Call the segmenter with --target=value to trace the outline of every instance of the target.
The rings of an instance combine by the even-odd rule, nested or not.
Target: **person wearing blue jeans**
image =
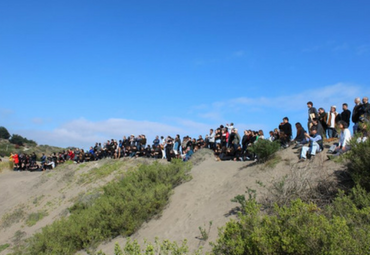
[[[306,138],[310,139],[309,140],[309,146],[303,147],[302,147],[300,156],[300,160],[303,161],[306,159],[306,156],[308,152],[310,156],[315,156],[317,152],[320,152],[321,150],[319,143],[322,139],[321,135],[317,133],[317,128],[313,127],[311,129],[310,135],[306,133],[305,134]]]

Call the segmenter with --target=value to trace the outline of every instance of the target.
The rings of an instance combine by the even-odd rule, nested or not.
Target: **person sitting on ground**
[[[322,138],[326,137],[325,136],[325,131],[323,127],[318,119],[319,118],[314,118],[312,121],[313,128],[314,127],[316,127],[317,131],[318,134],[321,135]]]
[[[203,140],[202,135],[199,135],[199,137],[196,141],[196,145],[200,148],[203,148],[204,144],[204,138]]]
[[[280,136],[281,146],[285,148],[287,148],[289,145],[292,134],[292,128],[290,123],[289,122],[289,118],[284,116],[282,124],[281,122],[279,126],[280,132]]]
[[[265,139],[263,130],[259,130],[258,133],[258,139]]]
[[[335,154],[331,156],[338,156],[344,153],[350,149],[350,143],[349,145],[351,138],[351,134],[345,121],[342,120],[338,122],[338,125],[341,131],[339,139],[339,143],[331,146],[328,152],[331,153]]]
[[[298,122],[295,124],[296,130],[297,128],[297,133],[295,138],[294,139],[295,143],[296,141],[296,147],[300,147],[304,144],[306,144],[308,143],[308,139],[306,139],[305,133],[307,133],[302,126],[300,122]]]
[[[49,155],[46,159],[46,161],[43,166],[43,171],[45,171],[47,169],[53,169],[55,168],[55,164],[53,160],[52,155]]]
[[[190,146],[188,146],[185,151],[185,154],[183,156],[183,161],[188,161],[191,157],[193,155],[193,151]]]
[[[305,133],[305,137],[309,140],[309,145],[307,146],[302,147],[300,156],[300,160],[302,161],[306,160],[307,155],[307,153],[309,158],[316,155],[316,153],[321,151],[320,147],[321,147],[319,143],[322,142],[322,136],[317,133],[317,129],[316,127],[312,127],[310,133],[310,134]]]

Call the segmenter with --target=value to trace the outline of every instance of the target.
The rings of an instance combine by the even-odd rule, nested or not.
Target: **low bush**
[[[161,243],[156,237],[154,243],[149,242],[145,241],[143,247],[135,240],[131,242],[130,238],[123,248],[117,243],[115,244],[114,253],[116,255],[154,255],[158,254],[163,255],[190,255],[188,254],[196,255],[200,255],[202,250],[201,248],[198,249],[191,253],[189,251],[186,238],[181,244],[177,244],[177,242],[172,242],[168,240],[163,240]],[[96,254],[101,255],[106,255],[101,250]]]
[[[320,209],[315,203],[305,203],[298,199],[291,202],[289,206],[275,206],[273,213],[270,215],[264,215],[260,213],[261,206],[253,199],[246,200],[244,214],[239,213],[239,220],[231,220],[219,233],[219,237],[216,243],[213,244],[213,253],[216,254],[368,254],[370,247],[370,197],[368,193],[359,187],[352,190],[351,195],[346,195],[342,192],[333,203],[333,204],[324,209]]]
[[[96,247],[101,241],[121,235],[125,236],[133,234],[141,225],[141,224],[160,212],[167,203],[170,195],[173,188],[181,183],[188,178],[188,174],[191,165],[174,159],[171,164],[162,164],[155,162],[151,165],[142,165],[136,170],[128,171],[123,178],[118,181],[110,183],[103,188],[104,192],[101,196],[97,197],[95,201],[86,204],[81,202],[74,205],[71,209],[71,215],[67,218],[63,218],[46,227],[29,239],[21,254],[71,254],[81,249],[87,249]]]
[[[259,162],[263,163],[270,159],[272,155],[279,150],[280,146],[280,142],[278,141],[270,142],[269,140],[265,139],[259,139],[257,142],[253,143],[253,145],[247,149],[251,152],[256,154]]]

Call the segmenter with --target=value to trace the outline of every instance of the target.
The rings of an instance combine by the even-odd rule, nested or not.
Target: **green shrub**
[[[275,207],[272,215],[262,215],[260,212],[261,206],[254,200],[250,200],[246,201],[244,210],[245,214],[239,214],[239,220],[231,220],[219,233],[219,237],[216,243],[213,244],[213,253],[216,254],[368,254],[370,247],[370,195],[360,188],[355,188],[349,196],[347,196],[341,193],[331,206],[323,210],[319,208],[313,203],[305,203],[298,199],[292,202],[289,206]]]
[[[270,142],[269,140],[265,139],[259,139],[258,141],[253,144],[250,148],[248,148],[251,152],[256,154],[258,158],[259,162],[263,163],[270,159],[272,155],[279,150],[280,146],[280,142],[278,141]]]
[[[364,187],[368,191],[370,191],[370,138],[365,142],[357,143],[355,138],[351,142],[351,149],[348,153],[344,154],[347,160],[347,164],[348,170],[354,182]]]
[[[191,253],[189,251],[186,238],[180,245],[176,242],[172,242],[168,240],[164,240],[160,242],[157,237],[153,243],[145,241],[143,246],[139,245],[136,240],[132,241],[131,242],[130,238],[122,249],[118,243],[115,244],[114,253],[116,255],[153,255],[157,254],[166,255],[189,255],[187,254],[200,255],[202,250],[203,249],[199,248]],[[106,255],[101,250],[96,254],[101,255]]]
[[[103,188],[104,192],[101,196],[97,197],[95,201],[87,203],[77,203],[71,209],[71,215],[67,218],[63,218],[44,228],[38,233],[28,240],[28,246],[24,247],[24,254],[71,254],[81,249],[87,249],[96,247],[101,241],[121,235],[131,235],[140,227],[142,223],[148,220],[163,209],[167,202],[173,188],[185,180],[190,169],[190,164],[182,162],[178,160],[173,160],[172,164],[162,164],[155,162],[151,165],[142,165],[136,170],[128,171],[122,179],[118,181],[110,183]]]

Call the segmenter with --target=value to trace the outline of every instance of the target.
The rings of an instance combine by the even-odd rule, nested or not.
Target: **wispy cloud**
[[[234,58],[235,57],[241,57],[245,55],[246,54],[244,50],[240,50],[233,53]]]
[[[262,113],[262,119],[263,117],[263,113],[277,112],[278,111],[287,114],[295,112],[305,112],[307,108],[306,102],[313,101],[315,107],[323,107],[327,110],[332,104],[340,105],[345,102],[351,104],[354,98],[370,93],[370,89],[356,85],[344,83],[339,83],[323,87],[316,87],[302,91],[301,93],[291,94],[276,97],[272,96],[268,97],[266,96],[253,98],[251,97],[241,97],[229,99],[224,101],[220,101],[210,104],[208,108],[203,107],[204,111],[197,114],[203,118],[209,117],[212,121],[216,116],[221,119],[222,119],[240,109],[245,113],[249,113],[255,115],[259,112]]]
[[[321,49],[322,47],[323,46],[316,45],[315,46],[307,47],[302,50],[302,52],[315,52]]]
[[[214,128],[221,124],[234,122],[239,130],[248,129],[262,129],[266,132],[277,126],[282,117],[288,116],[296,121],[300,119],[306,120],[307,101],[313,101],[315,107],[323,107],[328,110],[331,104],[339,106],[346,101],[350,106],[355,97],[362,97],[366,95],[370,95],[370,88],[358,85],[345,83],[337,83],[337,84],[321,87],[316,87],[294,94],[289,94],[278,96],[273,95],[253,98],[254,97],[238,97],[192,107],[193,111],[190,115],[191,119],[170,116],[163,120],[163,123],[147,121],[113,118],[100,121],[91,121],[83,118],[72,120],[49,131],[36,129],[20,130],[13,130],[17,133],[28,138],[36,141],[40,144],[56,145],[65,147],[70,146],[75,146],[83,148],[87,148],[97,142],[103,142],[109,139],[120,139],[125,135],[131,135],[146,134],[149,144],[156,135],[173,135],[180,134],[181,136],[188,135],[194,137],[200,134],[208,133],[209,128]]]
[[[366,44],[362,45],[358,47],[357,46],[356,52],[358,55],[362,55],[366,54],[370,52],[370,44]]]
[[[10,109],[0,108],[0,114],[1,118],[5,118],[9,116],[10,115],[14,114],[14,111]]]
[[[332,50],[333,51],[341,51],[349,49],[349,46],[346,42],[335,46]]]
[[[199,130],[206,130],[210,127],[205,124],[179,118],[171,118],[173,125],[170,125],[156,122],[121,119],[109,119],[101,121],[92,121],[82,118],[80,119],[72,120],[55,129],[49,131],[39,130],[23,130],[19,131],[20,134],[38,142],[40,144],[58,145],[64,147],[71,146],[75,146],[84,148],[88,148],[98,142],[103,142],[109,139],[122,139],[125,134],[125,136],[134,135],[145,134],[149,140],[148,143],[149,145],[156,135],[166,135],[187,134],[192,135],[199,134]]]

